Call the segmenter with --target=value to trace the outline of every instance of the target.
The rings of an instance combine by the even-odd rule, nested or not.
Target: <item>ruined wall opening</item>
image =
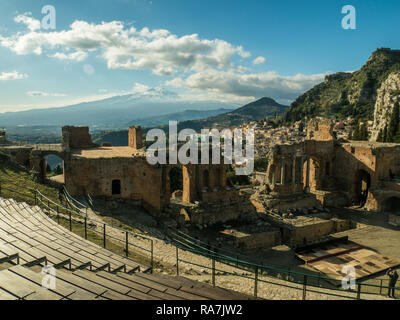
[[[55,176],[63,175],[63,159],[60,157],[56,155],[50,154],[45,157],[46,165],[47,168],[46,173],[47,177],[50,177],[48,178]]]
[[[358,204],[363,207],[366,202],[368,196],[368,192],[371,184],[371,177],[369,173],[365,170],[361,169],[356,172],[355,178],[354,189],[353,199],[355,202],[355,204]]]
[[[222,186],[222,169],[220,168],[219,167],[216,171],[216,186]]]
[[[325,172],[326,176],[330,176],[331,174],[331,169],[330,171],[331,165],[329,161],[327,161],[325,167]]]
[[[176,191],[181,190],[183,190],[183,171],[181,166],[177,166],[179,167],[173,167],[170,171],[169,169],[169,174],[170,192],[171,194]]]
[[[383,207],[385,212],[394,213],[400,214],[400,197],[391,197],[386,200],[385,201]]]
[[[119,180],[113,180],[112,183],[112,195],[120,195],[121,193],[121,181]]]
[[[308,178],[309,176],[308,187],[309,187],[311,191],[319,190],[321,187],[321,172],[320,174],[321,168],[320,162],[317,158],[311,157],[309,161],[309,167]],[[306,161],[303,166],[303,180],[304,186],[307,186],[307,161]]]
[[[205,188],[209,188],[209,172],[208,170],[204,170],[203,173],[203,187]]]
[[[45,157],[40,160],[39,166],[40,170],[39,173],[39,177],[40,181],[44,181],[46,179],[47,169],[47,165]]]

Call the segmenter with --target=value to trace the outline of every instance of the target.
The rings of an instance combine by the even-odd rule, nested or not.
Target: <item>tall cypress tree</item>
[[[377,138],[377,142],[383,142],[383,130],[381,129],[378,134]]]
[[[366,122],[363,122],[360,127],[359,132],[359,140],[364,141],[368,141],[368,131],[367,127]]]
[[[357,124],[356,124],[354,129],[352,133],[352,137],[351,138],[356,141],[359,140],[360,136],[359,124],[357,121]]]
[[[388,137],[387,130],[387,126],[385,126],[383,133],[383,141],[381,142],[387,142],[387,135]]]
[[[392,112],[388,126],[387,133],[387,137],[386,142],[394,142],[395,137],[399,128],[399,103],[396,103],[394,106],[393,112]]]

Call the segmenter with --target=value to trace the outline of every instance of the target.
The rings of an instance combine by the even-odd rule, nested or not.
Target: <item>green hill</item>
[[[239,108],[233,111],[202,119],[196,120],[183,121],[178,124],[178,130],[186,128],[193,129],[198,132],[203,128],[222,127],[226,128],[227,127],[238,126],[244,123],[273,117],[277,114],[282,114],[288,107],[280,104],[268,97],[264,97]],[[166,129],[167,125],[162,126],[162,128]]]
[[[310,118],[316,116],[335,117],[341,119],[351,115],[357,119],[361,118],[371,120],[373,120],[374,107],[377,96],[377,90],[386,79],[390,73],[400,71],[400,50],[393,50],[382,48],[375,51],[361,69],[352,73],[344,73],[342,72],[326,76],[325,81],[315,86],[297,98],[291,105],[289,110],[285,113],[283,118],[284,122],[288,123],[302,119],[306,116]]]

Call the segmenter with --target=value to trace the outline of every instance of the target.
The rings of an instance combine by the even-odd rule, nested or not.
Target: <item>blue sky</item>
[[[290,0],[270,1],[240,0],[220,1],[196,0],[116,0],[112,1],[40,0],[2,0],[0,15],[0,112],[65,105],[128,93],[158,98],[178,99],[186,101],[220,101],[240,105],[263,96],[268,96],[287,104],[300,94],[320,82],[326,73],[357,70],[365,63],[372,51],[379,47],[400,48],[400,0],[327,1],[317,0],[294,1]],[[41,10],[44,5],[53,5],[56,10],[56,30],[44,30],[39,23],[43,17]],[[340,22],[344,16],[341,12],[343,5],[353,5],[356,10],[356,30],[344,30]]]

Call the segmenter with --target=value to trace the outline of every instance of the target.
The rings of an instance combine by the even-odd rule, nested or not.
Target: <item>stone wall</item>
[[[80,149],[96,147],[99,146],[92,142],[91,137],[89,133],[89,127],[64,126],[62,129],[62,144],[63,148],[67,150],[74,149]]]
[[[247,249],[264,249],[273,247],[281,244],[280,233],[279,231],[269,231],[260,233],[250,234],[245,236],[235,237],[235,247],[243,247]]]
[[[142,135],[142,131],[140,126],[138,127],[130,127],[128,133],[128,145],[133,148],[136,149],[141,149],[143,148]]]
[[[66,161],[65,172],[65,184],[72,196],[89,194],[92,196],[104,196],[136,200],[143,200],[144,203],[155,212],[159,212],[164,204],[162,201],[163,190],[162,185],[162,172],[161,167],[149,165],[145,158],[131,157],[133,158],[89,159],[70,159]],[[120,180],[120,194],[113,194],[113,181]]]

